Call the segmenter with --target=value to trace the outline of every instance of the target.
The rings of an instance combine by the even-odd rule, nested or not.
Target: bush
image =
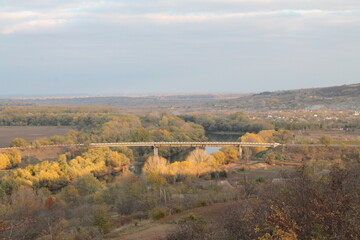
[[[264,154],[263,154],[262,158],[267,164],[271,165],[275,163],[275,160],[276,156],[274,152],[272,151],[268,151]]]
[[[183,211],[182,207],[178,205],[173,205],[175,206],[172,206],[171,212],[177,214],[175,213],[179,213]]]
[[[165,217],[166,215],[166,210],[164,209],[156,209],[152,211],[150,215],[151,215],[154,220],[158,220]]]
[[[119,222],[121,226],[128,224],[132,222],[132,217],[130,216],[120,216],[119,218]]]
[[[254,180],[256,181],[254,182],[259,183],[266,183],[266,182],[265,178],[261,177],[258,178]]]
[[[210,205],[209,201],[205,199],[200,199],[202,200],[198,200],[195,204],[195,207],[202,207]]]
[[[319,143],[327,146],[331,144],[333,141],[332,137],[328,135],[322,135],[319,140]]]
[[[179,219],[179,223],[195,222],[200,223],[206,223],[206,222],[202,216],[199,216],[192,213],[189,214],[189,215],[185,217],[180,220]]]

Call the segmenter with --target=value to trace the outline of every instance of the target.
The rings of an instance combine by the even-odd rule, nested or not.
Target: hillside
[[[360,83],[358,84],[346,85],[322,88],[317,88],[268,92],[264,92],[248,96],[244,96],[234,99],[220,101],[220,104],[216,107],[220,107],[228,109],[238,109],[261,110],[276,110],[307,109],[331,109],[342,110],[346,109],[353,110],[360,110]]]
[[[176,113],[203,112],[233,111],[252,110],[282,110],[305,109],[315,110],[318,109],[349,110],[360,110],[360,83],[356,84],[331,87],[290,90],[257,93],[253,94],[237,93],[207,94],[161,95],[120,96],[83,96],[61,97],[16,98],[4,99],[0,99],[0,106],[51,106],[55,105],[78,106],[111,106],[123,112],[137,113],[138,112],[157,112],[170,111]]]

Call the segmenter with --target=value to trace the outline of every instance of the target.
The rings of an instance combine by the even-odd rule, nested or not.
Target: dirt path
[[[144,223],[140,226],[130,226],[126,229],[121,230],[118,234],[111,233],[112,237],[108,237],[105,239],[118,240],[156,240],[160,237],[164,237],[168,234],[176,230],[176,226],[175,222],[187,216],[191,213],[196,215],[201,216],[207,221],[211,222],[217,220],[227,209],[236,204],[236,202],[227,202],[223,203],[217,203],[210,206],[201,207],[188,210],[182,212],[178,214],[172,215],[158,221],[152,222]]]
[[[131,233],[125,233],[121,234],[117,237],[111,238],[107,238],[105,239],[120,240],[154,240],[163,237],[172,232],[176,229],[176,225],[174,224],[173,224],[152,223],[147,226],[143,227],[138,227],[138,229],[134,229],[134,228],[127,230]]]

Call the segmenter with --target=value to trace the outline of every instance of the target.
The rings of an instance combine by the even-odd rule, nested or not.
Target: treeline
[[[105,107],[76,107],[54,106],[49,107],[46,106],[42,107],[0,107],[0,126],[72,126],[78,129],[90,129],[98,127],[115,116],[120,115],[113,108]]]
[[[143,141],[147,142],[152,141],[206,141],[205,132],[202,126],[191,122],[186,122],[180,118],[170,114],[166,114],[138,116],[129,114],[118,114],[97,127],[90,130],[69,131],[65,136],[54,136],[47,138],[36,139],[30,143],[23,139],[15,139],[9,144],[13,147],[28,146],[30,145],[35,146],[58,144],[91,143],[92,142],[138,142]],[[177,148],[160,148],[160,154],[167,157],[179,151]],[[137,148],[135,152],[136,156],[147,158],[146,154],[150,153],[151,149],[147,148]]]
[[[245,113],[237,112],[239,113],[220,115],[222,116],[207,114],[180,115],[180,117],[186,121],[193,122],[200,125],[204,127],[207,132],[237,132],[244,133],[249,132],[256,133],[262,130],[274,129],[274,126],[269,122],[261,120],[251,120]]]
[[[326,120],[326,116],[321,116],[322,120],[313,120],[312,117],[305,114],[298,116],[291,111],[286,114],[286,119],[266,119],[266,115],[257,116],[256,120],[250,118],[244,113],[240,112],[229,114],[216,115],[214,114],[186,114],[178,116],[183,120],[201,125],[208,132],[241,132],[239,133],[251,132],[256,133],[262,130],[277,129],[295,130],[322,129],[340,128],[347,129],[360,129],[360,120],[349,116],[336,120]],[[113,119],[124,115],[114,108],[108,107],[99,107],[93,106],[89,107],[59,106],[23,106],[21,107],[0,107],[0,126],[70,126],[80,130],[85,130],[89,131],[100,127],[105,123]],[[153,116],[151,114],[138,116],[145,121],[152,121]]]

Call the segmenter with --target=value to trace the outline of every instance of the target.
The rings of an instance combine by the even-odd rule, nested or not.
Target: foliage
[[[152,211],[151,215],[154,220],[158,220],[165,217],[166,215],[166,210],[164,209],[156,209]]]
[[[193,122],[197,124],[202,125],[207,132],[242,132],[240,133],[249,132],[254,132],[256,133],[262,130],[269,129],[273,129],[273,125],[267,122],[259,120],[255,121],[249,119],[247,115],[241,112],[233,113],[233,114],[217,116],[209,114],[203,114],[183,115],[181,116],[184,120]]]
[[[13,168],[18,166],[21,162],[22,161],[22,157],[19,151],[13,149],[5,153],[0,154],[0,170],[3,169]]]
[[[16,138],[12,140],[10,144],[10,147],[23,147],[31,145],[24,139],[22,138]]]
[[[276,185],[270,183],[257,194],[257,199],[243,200],[237,203],[221,216],[221,221],[209,223],[202,227],[196,224],[181,223],[175,233],[169,234],[167,240],[180,239],[213,240],[218,239],[226,240],[249,239],[274,240],[274,239],[291,240],[304,239],[302,240],[323,239],[359,239],[360,233],[358,226],[360,219],[357,210],[360,206],[359,190],[358,182],[360,178],[358,165],[353,164],[349,166],[343,165],[334,165],[328,175],[320,177],[310,174],[308,167],[300,167],[294,172],[283,173],[285,181],[281,184]]]
[[[225,156],[225,160],[224,158],[226,164],[231,163],[233,163],[239,160],[239,153],[238,149],[237,149],[233,147],[225,147],[220,149],[220,151],[224,153]]]
[[[150,156],[146,161],[143,168],[143,172],[146,173],[152,173],[167,174],[168,170],[169,163],[168,162],[165,158],[157,156]]]
[[[239,140],[242,142],[259,143],[263,143],[265,142],[263,138],[260,135],[252,133],[245,133]],[[267,149],[263,147],[256,147],[251,149],[253,155],[257,155],[256,154],[265,150]]]
[[[262,158],[266,163],[271,165],[275,163],[276,155],[273,151],[269,150],[267,151],[266,152],[266,153],[262,155]]]
[[[327,146],[331,144],[333,141],[332,137],[328,135],[322,135],[319,139],[319,143]]]

